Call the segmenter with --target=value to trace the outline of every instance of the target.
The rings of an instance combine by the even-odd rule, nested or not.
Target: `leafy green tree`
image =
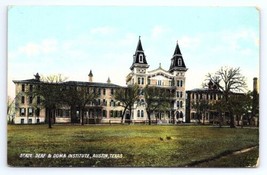
[[[71,108],[71,117],[72,123],[76,122],[76,110],[79,109],[79,113],[81,117],[81,125],[84,125],[84,113],[86,109],[91,107],[89,105],[96,101],[96,98],[100,95],[96,95],[98,94],[94,92],[93,88],[90,88],[86,86],[79,85],[75,82],[71,83],[73,84],[68,83],[68,85],[65,85],[65,87],[63,91],[63,103],[70,106]]]
[[[49,128],[52,128],[52,118],[55,118],[55,112],[58,105],[62,104],[62,87],[61,83],[65,81],[66,79],[61,74],[57,75],[52,75],[44,77],[44,75],[39,82],[40,83],[35,83],[35,87],[32,91],[28,91],[27,93],[28,97],[30,95],[33,97],[39,97],[40,99],[39,103],[42,106],[46,109],[46,119],[48,120],[48,124]]]
[[[207,100],[203,99],[198,99],[192,106],[195,110],[196,108],[197,119],[198,117],[198,122],[201,123],[201,118],[202,120],[202,124],[205,124],[205,117],[202,116],[206,113],[205,112],[209,110],[210,106],[210,105]]]
[[[120,105],[124,108],[123,112],[121,116],[121,123],[123,123],[124,119],[124,115],[125,115],[127,108],[129,111],[129,118],[131,118],[132,108],[134,104],[139,98],[140,94],[139,93],[139,86],[136,84],[132,85],[129,85],[129,86],[125,88],[123,87],[116,89],[114,96],[114,98],[115,100],[120,102]]]
[[[169,91],[165,89],[153,86],[148,86],[148,85],[143,89],[144,93],[144,96],[145,100],[146,110],[149,122],[149,125],[151,125],[151,116],[152,112],[157,111],[165,110],[170,109],[170,98],[171,94],[170,91]]]
[[[234,107],[230,102],[230,96],[234,94],[232,93],[239,92],[244,92],[246,85],[245,77],[241,74],[240,68],[222,67],[214,74],[209,73],[207,76],[208,80],[215,84],[222,93],[223,94],[222,103],[223,101],[226,108],[229,113],[230,121],[230,127],[233,128],[235,127],[234,112]]]

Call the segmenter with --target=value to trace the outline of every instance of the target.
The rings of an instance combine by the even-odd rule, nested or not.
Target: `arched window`
[[[143,63],[143,55],[141,53],[139,56],[139,63]]]
[[[144,112],[145,111],[141,110],[141,117],[144,117]]]
[[[141,78],[141,83],[143,86],[144,82],[144,78]]]
[[[182,66],[182,61],[180,57],[178,60],[178,66]]]
[[[138,110],[137,113],[137,117],[140,117],[140,110]]]

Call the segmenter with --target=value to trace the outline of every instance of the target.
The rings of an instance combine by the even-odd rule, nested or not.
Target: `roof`
[[[14,83],[19,83],[32,84],[41,83],[41,81],[36,79],[28,79],[24,80],[13,80]]]
[[[145,56],[141,41],[140,36],[139,37],[139,38],[136,50],[134,55],[133,56],[133,62],[130,68],[132,71],[134,67],[147,67],[145,68],[149,67],[146,60],[146,56]],[[142,61],[140,61],[141,59],[139,59],[140,57],[140,55],[142,55]]]
[[[177,41],[176,47],[172,58],[171,61],[171,63],[169,71],[172,72],[176,70],[181,71],[186,71],[187,69],[184,61]]]
[[[142,51],[143,53],[142,43],[141,42],[140,37],[139,35],[139,40],[137,45],[136,52],[138,51]]]
[[[205,88],[195,88],[191,90],[187,90],[186,92],[196,92],[197,94],[197,92],[201,93],[202,91],[202,93],[213,92],[222,93],[222,91],[218,90],[211,89]]]
[[[111,88],[117,88],[122,86],[120,86],[115,84],[109,83],[94,82],[90,82],[74,81],[65,81],[67,82],[62,82],[58,84],[73,86],[75,85],[80,86],[87,86],[94,87]],[[14,83],[18,83],[29,84],[46,83],[35,79],[28,79],[26,80],[13,80]]]
[[[95,87],[110,88],[117,88],[122,86],[120,86],[115,84],[109,83],[94,82],[90,82],[76,81],[65,81],[67,82],[62,82],[61,84],[65,85],[69,85],[86,86]]]

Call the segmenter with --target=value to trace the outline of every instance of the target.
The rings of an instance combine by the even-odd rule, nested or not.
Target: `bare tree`
[[[218,89],[222,92],[223,96],[222,101],[226,104],[224,104],[229,113],[230,121],[230,127],[233,128],[235,127],[234,112],[234,107],[230,102],[230,96],[237,92],[243,92],[246,88],[246,83],[245,78],[241,73],[240,68],[222,67],[214,74],[209,73],[207,76],[207,80],[210,81],[217,86]]]
[[[9,124],[13,124],[14,120],[13,122],[14,119],[14,115],[15,103],[15,98],[13,99],[9,96],[8,95],[7,104],[7,112],[8,122]]]

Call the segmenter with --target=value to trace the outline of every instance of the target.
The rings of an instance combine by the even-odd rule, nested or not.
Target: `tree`
[[[120,105],[124,108],[123,112],[121,116],[121,122],[122,124],[124,120],[124,116],[127,109],[129,110],[129,118],[131,118],[132,108],[134,104],[139,98],[139,86],[136,84],[132,85],[131,85],[125,88],[123,87],[116,89],[114,96],[114,98],[115,100],[120,102]]]
[[[203,113],[205,116],[205,112],[210,108],[210,106],[207,100],[204,99],[200,99],[196,101],[197,102],[192,105],[192,106],[195,110],[196,108],[196,112],[198,119],[199,123],[201,123],[201,117],[202,119],[202,123],[205,124],[205,117],[203,117]]]
[[[147,85],[144,89],[144,94],[146,109],[147,114],[149,122],[149,125],[151,125],[151,113],[155,111],[170,109],[170,91],[169,91],[165,89],[153,86],[149,86]]]
[[[48,124],[49,128],[52,128],[52,118],[56,117],[55,116],[55,113],[56,107],[62,103],[62,87],[61,83],[65,81],[67,78],[62,77],[60,73],[59,75],[52,75],[44,77],[44,75],[39,82],[35,84],[35,88],[31,91],[28,91],[27,94],[32,96],[33,97],[39,97],[40,99],[40,106],[43,106],[46,110],[46,117],[48,120]]]
[[[246,87],[245,77],[241,74],[240,68],[222,67],[214,74],[210,74],[210,72],[207,76],[207,80],[212,82],[222,93],[222,103],[223,101],[226,108],[229,113],[230,121],[230,127],[233,128],[235,127],[234,112],[234,107],[230,102],[230,96],[237,92],[244,92],[244,91]]]
[[[10,99],[12,98],[8,96],[7,106],[7,110],[8,122],[9,124],[13,124],[14,122],[14,116],[15,110],[14,112],[15,106],[15,97],[14,99]]]
[[[84,125],[84,113],[87,106],[91,103],[95,102],[95,99],[100,95],[98,95],[94,92],[92,88],[88,88],[87,86],[80,86],[75,82],[72,83],[74,84],[65,85],[65,87],[63,91],[63,103],[70,106],[72,115],[71,113],[72,122],[75,122],[76,119],[73,118],[76,117],[76,110],[78,107],[81,118],[81,125]]]

